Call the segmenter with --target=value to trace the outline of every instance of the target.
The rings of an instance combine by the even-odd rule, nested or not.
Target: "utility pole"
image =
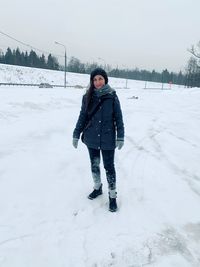
[[[126,65],[122,64],[122,65],[125,69],[124,68],[125,73],[126,85],[125,87],[127,90],[128,86],[128,69]]]
[[[65,45],[60,43],[56,41],[55,40],[55,44],[63,46],[65,50],[64,56],[65,60],[65,64],[64,75],[64,88],[66,88],[66,79],[67,65],[67,61],[66,46]]]

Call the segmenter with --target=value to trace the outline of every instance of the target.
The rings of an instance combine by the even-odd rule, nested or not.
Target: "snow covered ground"
[[[119,211],[115,213],[108,212],[108,200],[106,179],[102,166],[103,186],[104,194],[97,199],[92,201],[86,198],[92,189],[92,181],[88,153],[86,148],[80,141],[77,151],[72,146],[72,133],[79,113],[81,100],[85,89],[64,88],[42,89],[35,87],[14,87],[0,86],[0,266],[5,267],[106,267],[110,266],[121,267],[139,267],[143,266],[162,267],[200,267],[200,164],[200,88],[186,89],[173,85],[171,90],[143,90],[144,82],[128,81],[128,89],[117,89],[123,110],[126,134],[125,145],[121,151],[116,150],[116,163]],[[37,82],[38,77],[43,76],[41,82],[49,82],[62,83],[63,73],[50,71],[26,68],[26,74],[21,67],[0,65],[0,82],[23,80]],[[86,87],[89,75],[68,74],[68,85],[80,84]],[[111,87],[124,88],[125,79],[110,79]],[[23,75],[15,75],[17,68]],[[161,87],[158,83],[153,87]]]

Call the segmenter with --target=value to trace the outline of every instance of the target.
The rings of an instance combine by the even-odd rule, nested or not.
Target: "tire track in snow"
[[[134,187],[136,186],[137,190],[136,193],[140,191],[139,196],[139,200],[143,200],[144,198],[144,182],[146,166],[149,157],[153,157],[157,159],[157,160],[160,159],[160,155],[161,154],[157,155],[160,151],[160,149],[156,149],[156,154],[155,152],[148,149],[147,146],[153,137],[159,134],[166,129],[162,127],[161,126],[158,130],[153,127],[157,121],[157,117],[152,120],[153,123],[150,127],[147,132],[147,135],[143,136],[137,143],[131,136],[126,136],[126,140],[129,142],[128,147],[129,147],[127,151],[125,153],[120,163],[122,163],[122,173],[127,177],[131,179],[132,175],[134,180],[135,179]],[[130,161],[130,168],[128,172],[126,169],[127,165],[127,159],[129,158],[133,158],[132,154],[135,154],[133,159],[134,160]]]
[[[199,180],[200,182],[200,177],[197,176],[184,169],[181,169],[179,166],[169,159],[169,158],[164,152],[158,140],[157,141],[154,134],[153,136],[152,134],[151,139],[156,151],[159,153],[162,158],[168,165],[173,172],[180,177],[184,177],[183,178],[187,183],[193,192],[200,196],[200,185]],[[176,139],[176,136],[175,137]]]
[[[20,240],[23,241],[24,238],[28,238],[33,236],[33,234],[25,234],[27,235],[23,235],[16,237],[11,238],[1,241],[0,242],[0,246],[1,246],[9,242],[12,242]]]

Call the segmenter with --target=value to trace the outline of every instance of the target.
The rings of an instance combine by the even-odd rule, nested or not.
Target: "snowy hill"
[[[64,72],[60,71],[55,71],[44,69],[26,67],[10,65],[0,64],[0,83],[25,83],[29,84],[32,83],[34,84],[47,83],[54,85],[64,85]],[[78,85],[80,86],[87,87],[89,80],[89,75],[85,74],[67,73],[67,86],[74,86]],[[109,80],[111,85],[118,88],[126,88],[126,79],[110,78]],[[127,87],[135,87],[137,84],[137,88],[145,88],[145,81],[140,81],[128,80]],[[161,88],[161,83],[148,82],[146,87]],[[163,88],[169,88],[169,84],[165,84]],[[176,88],[180,86],[174,85],[172,87]]]
[[[0,64],[0,83],[33,83],[37,84],[44,83],[48,83],[53,85],[55,84],[59,85],[64,83],[64,75],[62,71],[55,71],[44,69],[26,67],[10,65]],[[67,84],[73,85],[77,85],[77,83],[82,86],[86,86],[88,82],[88,75],[76,74],[71,73],[67,75]]]
[[[106,267],[139,267],[143,266],[162,267],[200,267],[200,252],[200,167],[199,163],[200,153],[200,90],[196,88],[188,89],[172,86],[172,90],[143,90],[144,82],[128,80],[128,89],[116,89],[121,102],[126,130],[125,145],[121,151],[116,150],[116,165],[119,211],[114,214],[108,211],[108,199],[106,177],[102,166],[103,195],[92,201],[86,198],[92,189],[92,181],[88,153],[84,144],[80,142],[77,150],[72,147],[72,133],[80,110],[81,98],[86,89],[63,88],[41,89],[36,87],[0,86],[0,257],[0,267]],[[0,82],[33,82],[63,83],[63,72],[34,69],[12,66],[0,65]],[[69,85],[80,84],[87,87],[89,75],[67,73]],[[126,80],[110,78],[110,84],[116,88],[123,88]]]

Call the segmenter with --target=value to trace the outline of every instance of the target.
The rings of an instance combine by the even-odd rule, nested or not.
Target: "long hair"
[[[90,81],[90,85],[87,91],[86,92],[86,111],[88,112],[90,110],[91,106],[92,94],[93,96],[94,88],[93,81]]]

